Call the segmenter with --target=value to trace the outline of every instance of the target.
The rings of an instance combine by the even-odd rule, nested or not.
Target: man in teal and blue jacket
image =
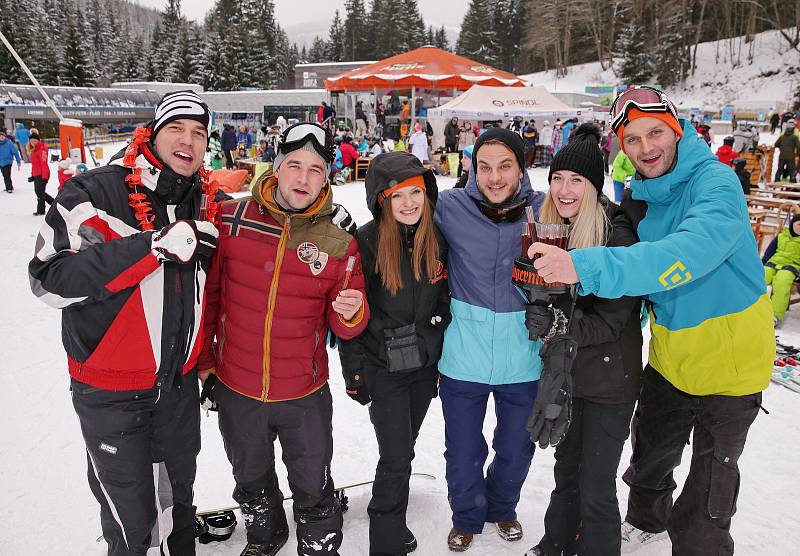
[[[462,551],[470,546],[474,534],[481,533],[486,522],[495,522],[498,533],[507,541],[522,538],[522,527],[516,520],[516,505],[533,456],[533,446],[525,426],[536,396],[542,364],[538,354],[542,342],[529,340],[525,322],[524,300],[511,282],[513,260],[520,252],[520,234],[526,206],[531,206],[537,214],[545,194],[533,191],[524,166],[524,144],[518,135],[506,129],[492,128],[481,135],[473,148],[473,162],[466,187],[441,192],[435,211],[435,221],[449,245],[448,272],[452,298],[451,303],[452,320],[445,333],[443,352],[439,365],[441,375],[440,392],[445,422],[448,494],[453,516],[453,527],[447,539],[451,550]],[[484,476],[484,465],[489,451],[482,429],[489,394],[493,395],[497,421],[493,443],[495,457]]]
[[[641,86],[622,93],[611,108],[612,127],[637,170],[622,206],[630,216],[641,242],[629,247],[576,249],[568,253],[548,245],[534,244],[529,253],[543,253],[535,264],[546,280],[579,284],[579,293],[611,298],[634,294],[645,297],[650,308],[652,335],[640,399],[633,421],[633,456],[623,479],[631,487],[626,522],[622,524],[624,553],[669,534],[674,555],[733,554],[734,544],[729,531],[739,489],[738,460],[744,448],[747,433],[761,406],[761,391],[768,385],[776,349],[771,308],[743,193],[732,168],[720,163],[688,122],[678,119],[673,105],[663,92]],[[684,488],[673,505],[674,473],[691,433],[693,441],[692,460]]]

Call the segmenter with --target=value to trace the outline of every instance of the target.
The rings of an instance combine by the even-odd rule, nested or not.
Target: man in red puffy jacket
[[[42,141],[37,133],[32,133],[30,137],[30,143],[32,147],[30,158],[32,166],[31,176],[31,180],[34,184],[34,188],[37,198],[37,207],[34,216],[40,216],[45,214],[45,202],[49,205],[53,203],[53,197],[46,193],[46,186],[50,176],[50,169],[48,164],[49,152],[47,145]]]
[[[219,424],[236,483],[233,498],[239,503],[247,530],[248,554],[274,554],[288,539],[288,527],[274,465],[274,438],[279,438],[294,502],[294,517],[297,524],[298,554],[323,554],[335,556],[341,543],[342,514],[330,474],[332,451],[332,400],[328,385],[327,331],[349,340],[364,331],[369,315],[357,243],[340,222],[327,178],[334,151],[330,133],[318,124],[302,123],[286,129],[274,163],[274,174],[265,175],[255,185],[250,196],[223,204],[219,246],[207,282],[206,342],[199,361],[202,377],[212,372],[219,378],[212,394],[219,410]]]
[[[735,141],[733,136],[726,136],[723,141],[723,145],[718,148],[716,152],[717,158],[723,163],[729,166],[732,166],[732,161],[740,155],[732,148]]]

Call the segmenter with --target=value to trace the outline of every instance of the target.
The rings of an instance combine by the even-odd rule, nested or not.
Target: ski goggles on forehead
[[[332,137],[326,130],[317,124],[309,123],[301,123],[288,128],[282,135],[282,140],[279,147],[280,151],[286,154],[299,149],[309,141],[316,152],[328,163],[332,162],[335,157],[335,150]]]
[[[495,223],[506,222],[516,222],[524,213],[528,202],[526,198],[520,200],[509,202],[497,205],[488,203],[482,200],[476,202],[481,213]]]
[[[613,103],[609,114],[610,124],[613,131],[617,133],[621,127],[625,126],[630,122],[629,113],[634,108],[644,113],[659,114],[671,114],[677,121],[678,115],[675,106],[662,91],[646,86],[640,86],[626,90],[617,97]]]

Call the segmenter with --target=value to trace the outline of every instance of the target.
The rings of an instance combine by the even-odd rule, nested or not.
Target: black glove
[[[546,336],[552,327],[553,321],[553,313],[550,307],[546,305],[536,304],[525,304],[525,324],[529,334],[529,339],[533,341],[537,340]]]
[[[572,386],[571,367],[577,352],[577,342],[568,335],[558,335],[543,344],[540,354],[543,361],[543,368],[533,409],[527,423],[532,443],[538,443],[541,448],[558,445],[567,433],[571,416],[571,394]]]
[[[345,380],[346,392],[349,397],[362,405],[369,405],[371,402],[371,398],[361,370],[357,370],[349,374],[349,376],[345,376]]]
[[[200,395],[199,402],[202,408],[208,411],[218,411],[218,407],[214,398],[214,394],[213,390],[218,380],[217,376],[214,374],[209,374],[203,384]]]
[[[217,245],[218,231],[212,223],[204,221],[188,220],[179,220],[165,227],[153,234],[151,242],[151,248],[160,262],[175,262],[183,264],[193,262],[199,257],[210,257]]]
[[[35,179],[34,176],[30,176],[27,180],[27,181],[33,183]]]

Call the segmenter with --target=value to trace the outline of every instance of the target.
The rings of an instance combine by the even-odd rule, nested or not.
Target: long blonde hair
[[[585,190],[578,213],[571,221],[568,248],[585,248],[605,245],[610,235],[610,223],[603,206],[599,201],[598,192],[590,182],[586,179]],[[561,217],[553,201],[549,190],[541,207],[538,219],[540,223],[551,224],[562,224],[566,221]]]

